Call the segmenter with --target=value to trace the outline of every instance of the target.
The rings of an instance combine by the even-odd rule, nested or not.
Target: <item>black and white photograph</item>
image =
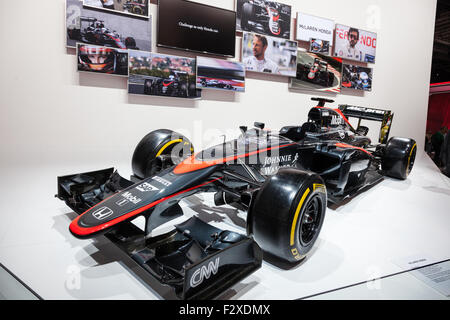
[[[128,50],[84,44],[77,44],[77,55],[78,71],[100,73],[124,76],[128,76]]]
[[[243,32],[242,55],[242,60],[246,71],[268,73],[278,75],[295,77],[297,61],[297,42],[248,32]]]
[[[237,30],[242,31],[254,32],[271,36],[290,39],[291,33],[291,13],[292,9],[290,5],[285,4],[273,1],[261,0],[236,0],[236,20]]]
[[[317,53],[308,52],[302,49],[298,49],[297,66],[296,76],[290,80],[290,88],[300,90],[320,92],[325,92],[334,94],[341,92],[341,81],[342,59],[324,55]]]
[[[372,91],[372,85],[373,69],[371,68],[364,67],[347,64],[343,64],[342,85],[343,88],[353,89],[367,91]]]
[[[111,12],[103,11],[83,6],[82,0],[66,0],[66,47],[76,47],[76,43],[83,43],[122,49],[129,49],[151,51],[152,36],[151,31],[151,15],[149,19],[138,19],[134,17],[116,14]]]
[[[228,60],[197,56],[197,80],[196,84],[197,88],[206,89],[215,89],[228,91],[245,92],[245,69],[242,63]]]
[[[362,62],[375,63],[376,50],[377,44],[377,33],[362,30],[358,28],[337,24],[336,25],[336,31],[334,47],[334,56],[350,60],[358,61]]]
[[[313,53],[318,53],[329,56],[328,55],[330,54],[330,45],[329,41],[318,39],[311,38],[310,41],[309,51]]]
[[[141,51],[129,50],[129,69],[128,94],[135,94],[170,97],[197,99],[201,97],[201,90],[196,88],[196,59]]]
[[[125,14],[133,15],[141,17],[149,17],[149,0],[79,0],[83,2],[84,6],[89,7],[117,12]]]

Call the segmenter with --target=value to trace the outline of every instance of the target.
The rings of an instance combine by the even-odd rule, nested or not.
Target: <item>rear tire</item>
[[[312,248],[319,234],[325,217],[327,198],[325,185],[323,180],[319,175],[294,169],[282,169],[275,175],[267,179],[250,205],[248,220],[248,233],[252,235],[262,249],[277,261],[292,267],[304,259],[306,255]]]
[[[384,151],[384,155],[382,159],[382,169],[387,176],[403,180],[405,180],[410,173],[413,167],[415,160],[417,149],[416,143],[413,139],[396,137],[392,137],[387,143]]]
[[[190,141],[182,135],[173,131],[166,129],[160,129],[151,132],[144,137],[139,143],[135,149],[132,159],[132,169],[135,176],[142,179],[156,174],[167,167],[178,163],[192,154],[194,150]]]

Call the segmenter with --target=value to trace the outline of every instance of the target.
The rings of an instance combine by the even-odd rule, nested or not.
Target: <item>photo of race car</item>
[[[92,238],[103,234],[161,283],[172,287],[179,299],[198,299],[215,297],[261,267],[263,256],[269,262],[289,269],[299,265],[311,251],[318,237],[325,218],[327,205],[341,203],[383,180],[385,176],[405,180],[413,168],[417,147],[415,141],[408,138],[392,137],[384,144],[373,144],[367,136],[367,127],[359,126],[355,128],[350,124],[348,117],[381,121],[377,110],[362,107],[352,108],[346,105],[335,109],[324,106],[335,101],[321,98],[312,98],[318,104],[310,109],[306,122],[300,125],[286,126],[277,131],[266,130],[263,123],[254,122],[254,128],[240,127],[241,135],[237,138],[195,153],[192,143],[185,136],[167,129],[160,129],[149,133],[137,144],[132,159],[133,176],[129,179],[122,178],[113,168],[58,177],[58,198],[62,200],[79,215],[71,222],[69,229],[76,238]],[[179,204],[182,199],[201,192],[213,192],[216,206],[231,204],[238,206],[247,212],[245,233],[218,229],[195,217],[173,226],[172,231],[152,237],[151,230],[184,214]],[[137,228],[131,221],[140,216],[145,218],[145,230]]]
[[[122,49],[146,50],[151,51],[151,19],[138,19],[128,16],[119,15],[105,11],[101,11],[91,8],[82,6],[82,1],[76,0],[67,0],[66,5],[66,27],[67,31],[66,42],[67,47],[76,47],[76,43],[84,43]]]
[[[129,62],[129,69],[128,92],[131,94],[136,94],[196,99],[201,97],[201,90],[196,88],[196,59],[184,57],[167,55],[141,51],[129,50],[130,57]]]
[[[329,71],[328,70],[328,63],[315,57],[313,63],[301,64],[297,66],[297,73],[296,78],[300,80],[304,80],[326,87],[332,87],[334,80],[334,73]]]
[[[167,78],[149,79],[145,79],[144,86],[144,94],[153,95],[163,95],[175,97],[180,97],[187,98],[194,91],[195,95],[195,84],[189,82],[189,76],[187,72],[183,71],[173,71],[171,70],[169,75]]]
[[[141,17],[149,17],[149,0],[82,0],[85,6],[90,7],[122,13],[134,15]]]
[[[236,16],[237,30],[244,31],[253,32],[281,38],[290,39],[291,19],[291,6],[273,1],[261,0],[236,0]]]
[[[245,91],[245,68],[242,63],[234,61],[198,56],[197,59],[197,75],[196,84],[197,88],[206,89],[215,89],[219,90],[243,92]]]
[[[299,49],[297,52],[297,61],[296,76],[291,78],[289,86],[290,89],[306,91],[318,91],[333,94],[341,92],[342,64],[342,59],[317,53],[309,52],[303,49]]]
[[[372,79],[373,69],[371,68],[364,67],[347,64],[343,64],[342,87],[346,88],[367,91],[372,91]]]

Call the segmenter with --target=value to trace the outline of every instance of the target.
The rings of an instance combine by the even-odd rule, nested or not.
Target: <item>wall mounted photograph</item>
[[[333,55],[342,58],[357,61],[375,63],[377,40],[377,34],[375,33],[339,24],[336,24],[336,32],[334,50]]]
[[[196,59],[141,51],[129,50],[129,69],[128,94],[135,94],[159,96],[196,99],[201,98],[201,90],[196,89]]]
[[[128,76],[128,50],[84,44],[77,44],[77,53],[78,71],[100,73],[124,76]]]
[[[76,47],[76,43],[83,43],[122,49],[130,49],[151,51],[151,26],[152,22],[151,16],[147,19],[138,19],[134,17],[116,14],[87,7],[83,7],[82,1],[78,0],[66,0],[66,47]]]
[[[333,43],[334,28],[335,24],[333,20],[319,17],[299,12],[297,12],[296,29],[296,40],[309,42],[311,38],[316,39],[321,39],[329,42],[332,47]]]
[[[315,53],[319,53],[325,55],[330,55],[330,45],[329,41],[322,40],[318,39],[315,39],[311,38],[310,41],[309,51]]]
[[[91,7],[99,9],[112,11],[142,17],[149,17],[149,0],[79,0],[83,2],[84,6]]]
[[[299,90],[320,92],[337,93],[341,92],[341,81],[342,59],[319,54],[315,53],[307,52],[303,49],[299,49],[297,59],[297,69],[295,78],[291,78],[289,88]]]
[[[228,60],[197,56],[197,76],[196,87],[202,89],[214,89],[230,91],[245,92],[245,69],[243,63]]]
[[[266,73],[295,77],[297,66],[297,42],[248,32],[243,32],[242,55],[242,60],[246,70],[247,71]]]
[[[364,67],[347,64],[343,64],[343,68],[342,83],[342,87],[352,89],[367,91],[372,91],[372,85],[373,69],[371,68]]]
[[[157,21],[158,27],[157,46],[166,47],[184,50],[230,57],[235,57],[236,33],[236,12],[195,2],[180,0],[159,0],[158,9],[158,17]]]
[[[259,0],[236,0],[236,22],[237,30],[244,31],[253,32],[281,38],[290,39],[291,21],[291,6],[273,1]]]

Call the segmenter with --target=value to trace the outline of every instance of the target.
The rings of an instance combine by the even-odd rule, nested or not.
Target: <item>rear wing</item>
[[[379,143],[385,144],[389,137],[390,130],[394,114],[389,110],[378,109],[351,105],[343,104],[345,105],[339,105],[339,108],[346,118],[354,117],[359,119],[358,123],[358,127],[360,127],[361,120],[366,120],[377,121],[381,122],[380,132],[379,137]]]

